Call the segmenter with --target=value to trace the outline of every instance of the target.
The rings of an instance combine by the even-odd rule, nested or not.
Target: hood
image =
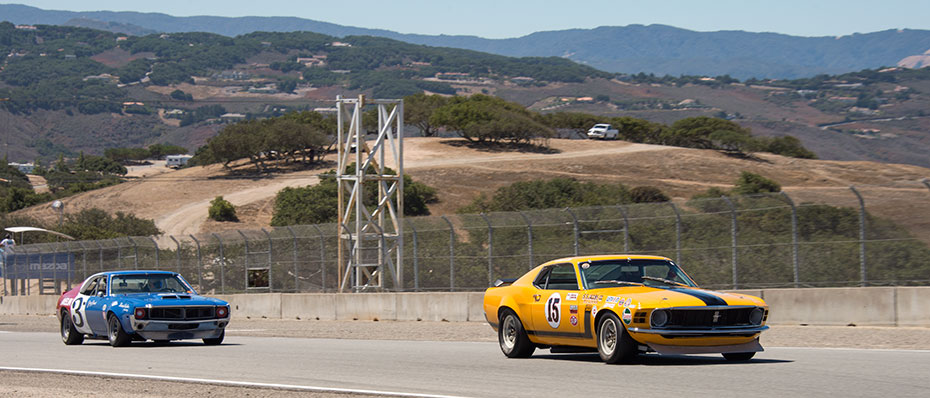
[[[747,305],[756,306],[765,306],[764,301],[756,297],[737,293],[726,293],[696,288],[682,287],[659,288],[642,286],[634,287],[621,287],[592,290],[598,294],[595,298],[588,297],[588,301],[602,303],[609,308],[614,303],[627,307],[644,308],[691,307],[714,306],[728,305],[733,306]]]
[[[201,296],[196,294],[174,293],[135,293],[131,294],[113,296],[138,306],[185,306],[208,305],[228,305],[225,301],[213,298]]]

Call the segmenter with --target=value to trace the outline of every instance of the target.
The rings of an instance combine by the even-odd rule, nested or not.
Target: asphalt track
[[[927,397],[930,392],[930,351],[791,348],[770,347],[748,363],[728,363],[719,356],[643,356],[634,365],[603,365],[596,354],[552,354],[539,350],[531,359],[505,359],[495,343],[244,337],[228,337],[222,346],[206,346],[190,341],[161,346],[135,342],[131,347],[112,349],[105,341],[87,340],[83,346],[64,346],[55,333],[0,332],[0,368],[22,368],[101,372],[285,386],[302,386],[309,390],[324,389],[347,392],[373,392],[482,397],[567,397],[612,395],[646,397],[659,396],[718,397],[777,396],[792,397],[872,397],[876,396]]]

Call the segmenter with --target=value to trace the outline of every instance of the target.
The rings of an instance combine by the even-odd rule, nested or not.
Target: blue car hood
[[[158,293],[136,293],[114,296],[114,298],[118,298],[125,302],[130,303],[136,306],[144,306],[148,305],[155,306],[188,306],[211,305],[227,305],[227,302],[218,299],[192,294]]]

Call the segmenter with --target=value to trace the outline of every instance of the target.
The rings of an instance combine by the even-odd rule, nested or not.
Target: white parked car
[[[618,137],[619,131],[615,129],[609,124],[597,124],[588,130],[587,134],[588,138],[597,139],[615,139]]]

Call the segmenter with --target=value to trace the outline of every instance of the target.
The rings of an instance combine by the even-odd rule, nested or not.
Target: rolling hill
[[[49,24],[94,27],[133,34],[151,31],[172,33],[181,32],[210,32],[232,37],[258,31],[275,32],[309,31],[339,37],[358,35],[384,37],[416,44],[459,48],[509,56],[553,56],[564,57],[605,71],[619,73],[653,73],[659,75],[728,75],[740,78],[769,78],[788,79],[814,76],[818,74],[836,74],[893,65],[908,57],[922,54],[930,48],[930,31],[903,29],[835,37],[802,37],[779,34],[736,31],[699,32],[662,25],[605,26],[570,30],[538,32],[518,38],[500,39],[487,39],[475,36],[403,34],[386,30],[347,26],[294,17],[225,17],[205,16],[177,17],[159,13],[113,12],[109,11],[79,12],[46,10],[22,5],[0,5],[1,18],[17,23],[30,24]]]

